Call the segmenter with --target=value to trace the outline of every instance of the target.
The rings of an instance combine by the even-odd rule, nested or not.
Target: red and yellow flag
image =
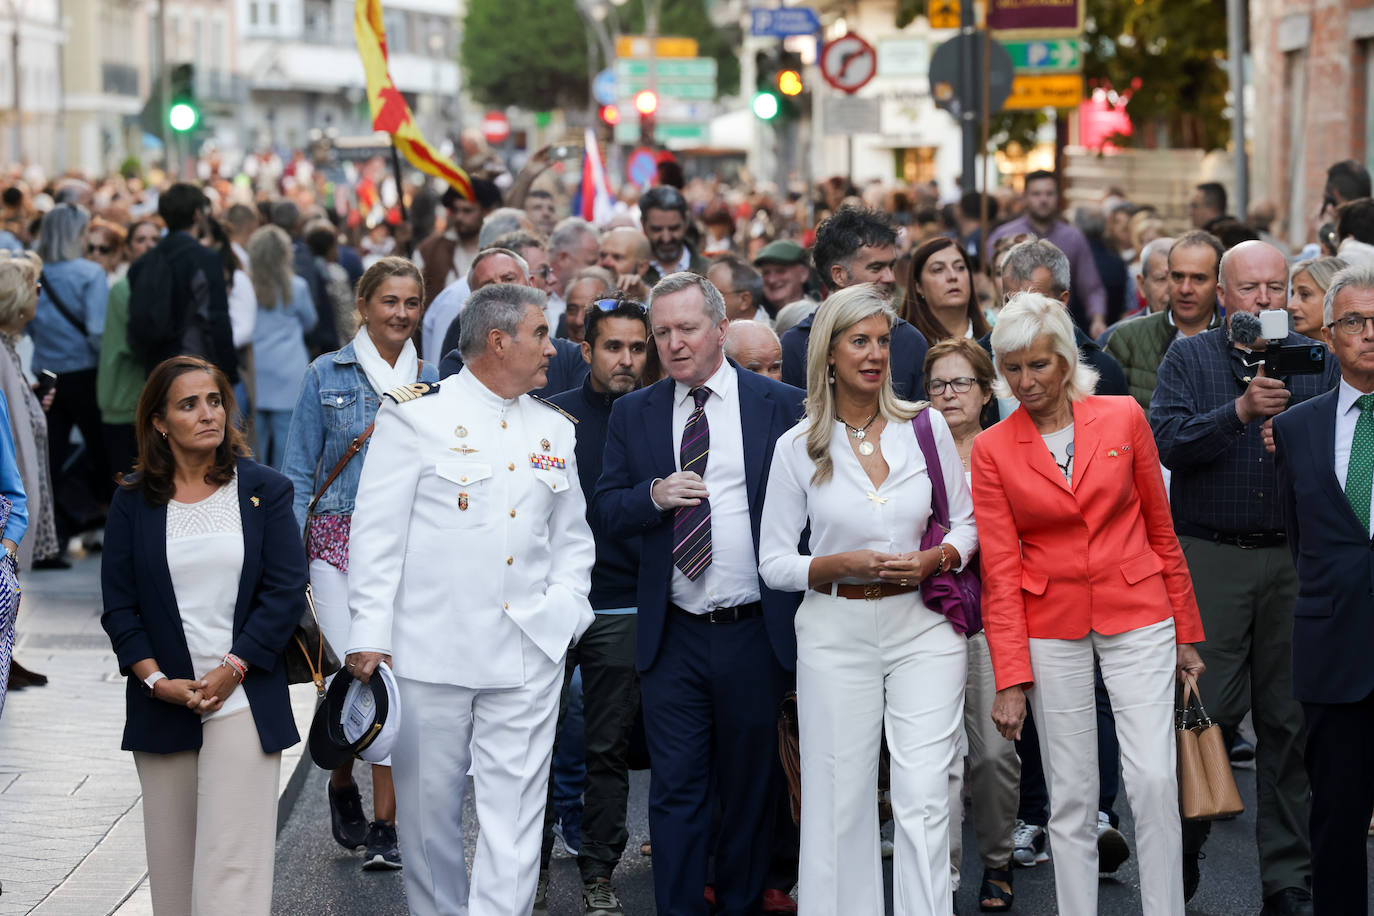
[[[413,166],[425,173],[442,179],[469,201],[473,199],[473,190],[468,176],[463,170],[428,144],[418,127],[407,103],[389,75],[385,32],[381,0],[355,0],[355,36],[365,69],[368,95],[374,130],[392,134],[394,144]]]

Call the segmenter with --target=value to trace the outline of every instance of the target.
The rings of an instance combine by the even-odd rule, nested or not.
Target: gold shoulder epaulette
[[[414,400],[429,394],[437,393],[439,389],[439,383],[414,382],[406,385],[398,386],[385,392],[384,396],[399,404]]]
[[[579,423],[578,419],[562,408],[539,396],[531,394],[530,397],[535,401],[557,412],[573,423],[575,425]]]

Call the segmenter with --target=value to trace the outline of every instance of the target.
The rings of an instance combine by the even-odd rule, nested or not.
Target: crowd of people
[[[892,195],[827,180],[810,203],[686,181],[671,161],[602,226],[560,212],[563,201],[537,179],[554,164],[542,152],[507,186],[474,177],[472,194],[412,195],[408,217],[355,218],[308,181],[267,192],[237,183],[12,182],[0,218],[0,512],[0,694],[44,680],[12,662],[19,570],[66,567],[72,549],[103,549],[104,623],[130,686],[125,740],[143,781],[154,909],[197,913],[228,897],[247,913],[270,908],[278,753],[294,742],[283,658],[310,589],[321,629],[348,678],[391,692],[400,719],[386,754],[373,754],[370,815],[346,754],[328,778],[329,830],[370,869],[403,869],[411,912],[544,913],[555,837],[577,858],[588,916],[622,914],[613,876],[626,847],[630,768],[648,768],[653,889],[660,914],[882,912],[882,856],[893,857],[895,912],[946,914],[962,882],[964,809],[977,837],[979,910],[1013,911],[1016,868],[1053,867],[1060,913],[1096,913],[1098,880],[1132,855],[1116,809],[1121,774],[1134,817],[1143,913],[1180,915],[1200,884],[1209,822],[1179,819],[1173,719],[1178,681],[1196,677],[1235,761],[1256,760],[1256,843],[1264,914],[1364,913],[1374,760],[1350,735],[1370,725],[1368,586],[1374,440],[1374,212],[1368,172],[1349,160],[1332,166],[1313,244],[1293,253],[1271,235],[1272,206],[1232,217],[1222,185],[1198,184],[1181,227],[1116,192],[1065,219],[1057,174],[1030,172],[1019,195],[970,193],[942,206],[930,187]],[[462,810],[471,771],[481,833],[470,872],[463,855]],[[778,716],[795,691],[797,773],[784,770]]]

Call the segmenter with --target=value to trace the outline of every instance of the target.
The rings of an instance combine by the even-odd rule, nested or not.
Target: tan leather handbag
[[[1221,728],[1208,717],[1201,701],[1195,677],[1189,675],[1182,690],[1182,701],[1176,712],[1179,800],[1181,817],[1185,820],[1207,820],[1233,818],[1245,810],[1232,773],[1228,752]]]

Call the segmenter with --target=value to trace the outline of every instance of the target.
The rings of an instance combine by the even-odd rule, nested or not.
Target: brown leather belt
[[[910,585],[882,582],[878,583],[854,584],[834,583],[813,587],[814,590],[823,594],[849,599],[877,600],[883,598],[916,591],[919,589],[919,584]]]

